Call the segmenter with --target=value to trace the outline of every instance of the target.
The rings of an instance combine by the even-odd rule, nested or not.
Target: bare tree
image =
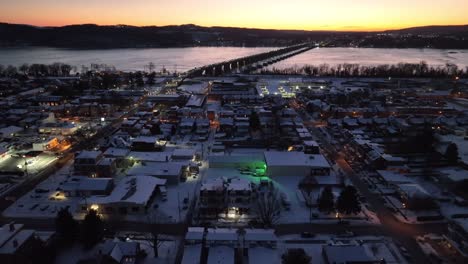
[[[24,74],[22,75],[27,75],[27,74],[29,70],[29,65],[25,63],[26,64],[22,64],[19,68],[19,70]]]
[[[269,227],[275,224],[279,220],[281,211],[280,200],[277,190],[273,188],[269,190],[264,192],[259,192],[256,198],[255,211],[260,222],[264,224],[265,226]]]
[[[163,223],[162,219],[162,215],[156,212],[149,212],[147,216],[147,224],[149,225],[148,232],[145,233],[145,238],[146,242],[150,245],[153,250],[154,254],[154,256],[156,259],[159,255],[159,254],[158,250],[161,245],[163,242],[161,232],[162,234],[162,228],[161,224]]]

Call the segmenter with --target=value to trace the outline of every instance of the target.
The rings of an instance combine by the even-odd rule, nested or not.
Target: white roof
[[[421,186],[418,184],[413,183],[409,184],[398,184],[399,189],[405,193],[409,197],[428,197],[430,196],[428,192]]]
[[[318,168],[330,168],[329,164],[323,155],[319,154],[305,154],[302,152],[292,151],[288,152],[274,151],[265,151],[264,153],[265,159],[267,166],[306,166]]]
[[[121,180],[109,196],[96,196],[88,198],[87,201],[89,203],[102,204],[117,203],[122,202],[140,204],[146,204],[149,200],[153,194],[157,186],[166,184],[166,180],[150,176],[128,176]]]
[[[143,152],[133,151],[128,154],[128,158],[134,159],[139,161],[143,161],[162,162],[166,162],[171,154],[170,152]]]
[[[233,248],[226,246],[217,246],[213,247],[210,247],[208,255],[208,259],[207,263],[210,264],[234,264],[234,248]]]
[[[108,148],[104,153],[105,156],[120,157],[124,157],[128,155],[130,151],[129,149],[123,148],[118,148],[110,147],[112,148]]]
[[[413,183],[413,180],[410,178],[402,174],[391,171],[383,170],[377,170],[377,173],[388,182],[396,184],[397,183]]]
[[[234,178],[229,180],[231,181],[227,183],[227,190],[230,191],[236,191],[251,190],[251,183],[249,180],[245,179],[238,178]]]
[[[134,139],[133,138],[133,142],[150,143],[150,144],[152,143],[156,144],[157,140],[158,142],[158,137],[154,136],[139,136]]]
[[[9,127],[1,128],[0,130],[0,134],[4,135],[8,135],[9,136],[15,133],[23,131],[24,129],[20,127],[16,126],[7,126]]]
[[[173,154],[172,152],[172,157],[191,157],[195,155],[195,149],[191,148],[185,148],[183,149],[174,149]]]
[[[222,178],[215,178],[217,179],[212,179],[206,182],[202,183],[200,190],[202,191],[206,190],[207,191],[213,191],[220,190],[224,189],[224,179]]]
[[[237,229],[221,228],[208,228],[207,233],[206,239],[209,241],[237,241],[238,239]]]
[[[113,182],[113,178],[91,178],[83,176],[76,176],[68,179],[62,186],[62,190],[67,191],[77,190],[82,191],[87,191],[106,190],[111,183]]]
[[[184,264],[194,264],[192,263],[198,264],[201,256],[202,245],[200,244],[196,244],[194,245],[186,245],[185,244],[183,253],[184,251],[183,257],[181,263]]]
[[[143,164],[139,163],[136,164],[128,170],[127,175],[131,175],[138,176],[136,175],[158,176],[179,176],[182,171],[183,164],[178,162],[147,162]]]
[[[34,230],[22,230],[23,224],[14,224],[14,230],[10,231],[9,224],[5,224],[0,230],[0,254],[11,254],[15,253],[18,248],[32,236],[34,235]],[[18,244],[17,246],[13,245],[15,240]]]
[[[204,232],[204,228],[202,227],[189,227],[185,237],[186,240],[200,240],[200,242],[203,238]]]
[[[460,181],[468,179],[468,171],[464,169],[444,169],[439,171],[441,172],[441,173],[447,176],[450,180],[455,181]]]

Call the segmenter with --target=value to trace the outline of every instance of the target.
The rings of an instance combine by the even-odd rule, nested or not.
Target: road
[[[374,226],[345,226],[337,224],[333,225],[283,225],[278,227],[279,234],[294,233],[298,233],[306,231],[314,233],[335,233],[347,231],[351,231],[358,235],[384,235],[392,238],[399,244],[406,248],[412,257],[412,262],[417,263],[421,263],[430,262],[417,243],[415,237],[430,233],[443,234],[447,232],[447,225],[438,223],[436,224],[408,224],[398,221],[391,211],[386,207],[378,194],[372,193],[369,189],[367,184],[363,182],[359,175],[355,173],[348,163],[343,159],[340,151],[336,146],[331,143],[329,139],[318,130],[310,116],[302,111],[298,111],[303,119],[305,124],[318,142],[325,155],[335,161],[344,174],[367,200],[369,204],[370,209],[375,212],[382,225]],[[299,110],[297,106],[295,110]]]

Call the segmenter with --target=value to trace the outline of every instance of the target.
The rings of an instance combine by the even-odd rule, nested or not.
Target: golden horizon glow
[[[468,24],[468,17],[465,12],[468,8],[468,0],[447,0],[443,1],[415,0],[410,1],[406,0],[329,0],[325,1],[311,0],[290,0],[277,3],[273,0],[171,0],[92,0],[71,1],[59,0],[0,0],[0,21],[9,23],[28,24],[39,26],[59,26],[75,24],[87,24],[110,25],[122,24],[137,26],[156,26],[190,24],[194,24],[202,26],[217,26],[274,29],[307,30],[366,31],[374,31],[432,25],[463,25]]]

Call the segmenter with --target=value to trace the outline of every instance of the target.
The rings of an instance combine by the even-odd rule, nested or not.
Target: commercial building
[[[322,155],[318,154],[311,154],[307,155],[302,152],[293,151],[289,152],[271,151],[266,151],[264,154],[266,166],[266,175],[271,177],[272,176],[311,176],[309,175],[325,176],[330,174],[330,165]]]

